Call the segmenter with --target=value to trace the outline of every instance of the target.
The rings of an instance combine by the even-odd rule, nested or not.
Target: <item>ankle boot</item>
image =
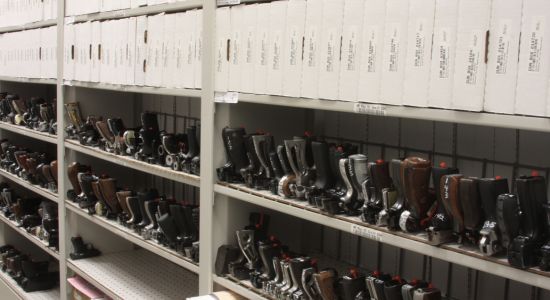
[[[96,121],[95,125],[99,133],[102,138],[102,143],[104,146],[104,150],[108,152],[113,153],[115,152],[115,137],[111,131],[108,124],[106,120]]]
[[[379,215],[384,208],[384,189],[392,189],[392,180],[390,176],[388,163],[382,160],[377,160],[379,161],[369,163],[368,166],[369,179],[364,186],[365,193],[368,200],[363,207],[362,220],[370,224],[376,224],[379,219]],[[394,205],[391,203],[387,203],[389,204]]]
[[[108,218],[112,219],[116,219],[121,212],[121,208],[118,201],[116,193],[117,191],[116,183],[116,179],[112,178],[100,178],[98,181],[101,193],[104,200],[107,205],[109,214],[108,213]]]
[[[187,144],[187,135],[183,134],[165,134],[161,136],[163,150],[165,153],[165,165],[170,168],[176,171],[181,170],[182,152]]]
[[[545,219],[546,215],[544,210],[543,205],[547,204],[546,184],[544,178],[540,176],[523,176],[516,179],[516,188],[522,214],[521,221],[520,234],[514,238],[508,250],[508,260],[511,265],[515,267],[524,269],[538,264],[540,257],[538,253],[543,243],[547,233],[546,223]]]
[[[161,143],[160,138],[160,132],[156,113],[146,112],[141,114],[142,129],[139,132],[142,142],[142,146],[139,152],[136,153],[136,158],[140,160],[146,161],[149,163],[158,163],[158,155],[156,150],[158,146]]]
[[[100,179],[104,179],[106,175],[102,175],[102,176],[97,178],[97,180],[93,181],[91,184],[93,192],[97,201],[94,207],[94,213],[100,216],[104,216],[108,218],[109,216],[109,207],[107,204],[100,187],[99,182]]]
[[[485,219],[483,226],[480,232],[481,238],[479,244],[480,251],[487,256],[492,256],[499,253],[503,250],[501,243],[501,236],[497,221],[496,213],[497,199],[500,195],[507,194],[509,191],[507,178],[484,178],[479,180],[479,188]]]
[[[292,171],[288,159],[285,146],[281,145],[278,145],[276,150],[277,154],[277,159],[278,157],[280,163],[283,175],[282,175],[277,184],[277,194],[282,197],[288,198],[292,198],[294,195],[294,191],[290,188],[295,185],[296,181],[296,177]]]
[[[434,195],[429,193],[429,182],[431,174],[431,161],[416,157],[404,159],[402,172],[403,184],[406,200],[406,209],[401,215],[400,222],[400,226],[403,231],[410,232],[415,232],[426,227],[429,221],[427,213],[435,200]]]
[[[405,208],[406,202],[403,184],[402,170],[404,167],[403,161],[399,159],[393,159],[390,163],[390,173],[392,180],[393,186],[395,190],[395,198],[394,203],[388,210],[388,215],[387,219],[388,229],[393,230],[400,230],[399,222],[401,214]]]
[[[307,268],[311,267],[312,265],[311,259],[308,257],[300,257],[298,258],[294,258],[289,261],[289,265],[292,284],[290,289],[286,291],[285,295],[287,299],[306,300],[308,299],[306,293],[305,295],[304,287],[301,280],[303,271]]]
[[[249,165],[249,160],[246,153],[245,142],[245,137],[246,133],[244,128],[232,128],[226,127],[222,129],[222,138],[227,158],[227,163],[222,167],[217,169],[218,180],[233,183],[239,183],[244,181],[239,171]]]
[[[339,299],[346,300],[351,300],[355,299],[358,294],[365,291],[367,289],[366,282],[366,276],[363,274],[358,272],[354,268],[348,272],[348,273],[338,280],[336,284],[337,286],[337,292]]]
[[[78,173],[77,176],[80,187],[82,192],[78,195],[76,199],[80,207],[89,211],[89,213],[95,213],[95,205],[98,200],[93,190],[92,183],[97,181],[98,179],[97,177],[91,174],[87,173]]]
[[[144,212],[147,217],[151,223],[143,227],[142,231],[142,235],[144,239],[149,239],[153,238],[158,240],[158,235],[157,231],[158,227],[157,215],[158,209],[158,201],[154,200],[149,200],[144,202]]]
[[[71,102],[64,105],[66,109],[70,124],[65,128],[65,130],[69,138],[74,139],[78,139],[78,135],[81,131],[84,125],[83,119],[80,110],[78,102]]]
[[[200,152],[200,144],[197,138],[197,126],[189,126],[186,130],[188,150],[183,159],[181,169],[185,172],[194,174],[198,174],[198,169],[199,171],[200,164],[198,164],[198,159]]]
[[[442,197],[447,190],[445,188],[446,175],[456,174],[460,172],[457,168],[447,167],[446,163],[442,162],[439,167],[433,167],[432,172],[433,183],[435,192],[437,209],[434,217],[431,219],[430,226],[427,230],[429,243],[433,245],[438,245],[449,242],[453,240],[452,231],[452,220],[445,209]]]
[[[122,119],[120,118],[111,118],[107,120],[107,123],[110,131],[114,137],[114,152],[117,154],[121,155],[126,153],[126,149],[123,137],[124,133],[126,130]]]
[[[126,226],[126,222],[130,219],[131,213],[127,203],[127,197],[133,196],[133,192],[125,190],[126,191],[120,191],[116,192],[116,196],[118,201],[119,206],[121,207],[122,211],[119,215],[119,223]]]
[[[259,289],[264,289],[268,281],[273,280],[275,276],[275,271],[273,263],[273,258],[281,256],[281,248],[279,242],[265,241],[261,241],[258,246],[258,250],[261,260],[262,266],[261,270],[256,271],[250,274],[251,283],[255,287]]]
[[[460,184],[459,196],[464,216],[464,223],[465,233],[464,235],[465,241],[477,246],[479,239],[479,231],[482,225],[483,210],[482,210],[477,178],[467,177],[469,178],[462,178]]]
[[[138,135],[139,130],[135,130],[131,129],[132,130],[126,130],[123,135],[123,139],[125,146],[126,149],[125,154],[136,157],[137,158],[136,154],[141,143],[141,140]]]
[[[31,129],[36,129],[38,124],[40,121],[40,106],[45,103],[45,100],[41,98],[37,97],[31,97],[30,102],[29,108],[26,114],[23,116],[27,127]]]
[[[330,169],[330,162],[329,145],[325,142],[318,142],[314,141],[311,145],[313,159],[315,163],[316,171],[316,179],[312,186],[307,189],[306,194],[306,198],[310,205],[320,207],[319,205],[321,202],[319,198],[324,195],[325,197],[328,190],[333,188],[335,179]],[[280,160],[278,165],[273,164],[274,167],[281,167]]]
[[[48,103],[44,103],[39,106],[39,111],[42,121],[35,123],[35,130],[37,130],[43,132],[50,132],[51,134],[52,129],[52,125],[55,120],[55,114],[54,110],[53,105],[52,105]]]
[[[240,172],[245,184],[250,188],[257,189],[269,189],[265,185],[261,185],[266,182],[264,181],[256,180],[256,177],[260,169],[260,164],[259,159],[254,148],[254,145],[252,137],[257,134],[251,134],[244,137],[244,145],[246,150],[246,154],[249,159],[249,164],[244,167],[240,169]]]
[[[48,242],[48,247],[58,248],[58,209],[57,204],[47,201],[43,201],[41,205],[42,209],[42,227],[46,233],[45,238]]]
[[[14,117],[14,124],[18,125],[25,126],[24,114],[27,113],[27,108],[26,104],[24,100],[19,98],[17,98],[12,100],[12,104],[14,108],[16,113]]]
[[[72,236],[71,241],[73,247],[73,251],[74,252],[70,253],[70,259],[75,260],[98,256],[102,253],[100,251],[94,248],[92,244],[88,244],[83,241],[81,237],[73,237]]]
[[[128,206],[130,213],[130,219],[127,220],[127,225],[132,228],[136,228],[136,225],[139,224],[142,220],[141,212],[139,204],[139,194],[138,192],[138,196],[132,196],[126,197],[127,206]]]
[[[252,135],[252,140],[254,147],[255,153],[259,163],[259,168],[258,172],[254,175],[257,182],[257,186],[263,188],[270,189],[272,181],[275,175],[269,159],[269,153],[273,152],[274,143],[273,136],[269,135]]]
[[[78,182],[78,173],[86,173],[91,172],[91,166],[83,165],[77,162],[71,162],[67,168],[67,174],[70,184],[71,182],[72,189],[67,190],[67,198],[72,201],[76,201],[76,198],[82,191]]]

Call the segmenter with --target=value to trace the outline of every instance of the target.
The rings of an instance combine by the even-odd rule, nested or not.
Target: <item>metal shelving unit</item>
[[[0,220],[29,240],[40,248],[51,256],[55,258],[57,260],[59,260],[59,253],[55,250],[49,247],[48,246],[45,242],[41,240],[36,236],[29,233],[24,229],[22,227],[18,227],[15,223],[4,216],[0,214]]]
[[[4,177],[28,190],[33,192],[45,198],[54,202],[59,203],[57,194],[54,193],[46,189],[36,185],[32,185],[32,184],[24,180],[19,177],[4,170],[0,170],[0,176]]]
[[[202,7],[203,1],[201,0],[186,0],[186,1],[164,4],[140,7],[136,8],[96,13],[74,16],[69,16],[65,18],[65,23],[72,23],[92,21],[97,21],[111,19],[116,19],[132,17],[144,15],[149,15],[161,13],[166,13],[182,11]]]
[[[181,268],[145,250],[135,250],[106,254],[88,259],[76,260],[68,259],[67,265],[72,270],[109,296],[115,299],[182,299],[197,295],[197,275]]]
[[[11,26],[3,27],[0,28],[0,33],[4,33],[32,29],[47,27],[57,25],[57,19],[52,19],[50,20],[46,20],[28,23],[20,25]]]
[[[0,280],[5,283],[12,292],[18,297],[23,300],[56,300],[60,299],[60,289],[58,288],[45,291],[32,292],[28,293],[23,290],[10,276],[3,272],[0,272]]]
[[[116,164],[143,172],[156,175],[165,178],[178,182],[194,186],[199,186],[200,181],[200,177],[198,176],[178,171],[174,171],[167,167],[152,164],[134,159],[133,157],[118,155],[101,150],[97,148],[86,146],[82,146],[79,142],[71,140],[66,140],[65,143],[66,148],[91,156]]]
[[[46,293],[42,299],[66,299],[68,292],[66,280],[69,269],[85,278],[114,299],[174,297],[178,298],[211,292],[214,283],[251,299],[260,299],[261,295],[245,282],[238,282],[213,274],[216,242],[213,237],[217,229],[214,225],[226,226],[226,220],[216,220],[213,212],[218,197],[242,201],[346,232],[471,268],[538,287],[550,289],[550,274],[535,269],[521,270],[510,267],[504,259],[487,258],[474,251],[451,244],[437,247],[427,244],[423,236],[389,231],[360,222],[357,218],[326,215],[301,203],[235,185],[217,184],[215,170],[224,158],[217,130],[228,123],[228,105],[214,103],[215,45],[215,1],[188,0],[180,2],[76,16],[65,16],[63,4],[58,7],[58,19],[0,28],[0,33],[57,25],[58,65],[57,79],[41,79],[0,76],[0,81],[55,85],[57,90],[57,119],[60,134],[66,123],[64,105],[68,87],[115,91],[126,93],[147,94],[201,98],[201,177],[192,175],[106,152],[99,149],[80,145],[77,141],[66,140],[63,134],[53,136],[6,123],[0,123],[0,128],[38,140],[56,144],[59,163],[59,195],[33,185],[10,173],[0,170],[0,175],[48,199],[59,203],[59,220],[66,220],[66,214],[74,214],[144,249],[106,254],[99,257],[75,261],[69,259],[68,230],[66,222],[60,221],[60,251],[51,255],[59,259],[60,277],[60,289]],[[63,80],[63,64],[64,24],[105,20],[183,11],[203,7],[202,89],[184,89],[121,85]],[[200,220],[200,265],[195,264],[173,251],[146,240],[113,221],[89,214],[70,202],[66,202],[66,151],[74,151],[124,167],[200,188],[201,215]],[[545,132],[550,132],[549,118],[386,105],[239,93],[239,102],[295,108],[382,116]],[[4,274],[0,274],[1,279],[21,298],[36,299],[17,290]],[[42,242],[26,235],[34,243],[44,249]],[[9,226],[20,231],[12,222],[1,217]]]
[[[67,200],[65,203],[67,209],[83,218],[84,218],[129,241],[140,247],[158,255],[194,273],[198,274],[199,270],[198,264],[192,261],[173,250],[162,246],[153,241],[143,239],[142,237],[131,230],[119,224],[115,221],[89,214],[86,210],[81,209],[78,205]]]
[[[87,82],[77,81],[64,81],[64,86],[71,86],[87,88],[94,89],[107,90],[132,93],[149,94],[161,95],[174,96],[193,97],[200,98],[201,92],[199,89],[166,88],[156,87],[140,86],[126,85],[122,85],[102,83]]]
[[[48,134],[50,133],[36,131],[23,126],[20,126],[4,122],[0,122],[0,129],[9,131],[35,139],[46,142],[54,144],[58,141],[56,135]]]

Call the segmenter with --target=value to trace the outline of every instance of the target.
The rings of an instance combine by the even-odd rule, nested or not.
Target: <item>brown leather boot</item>
[[[115,150],[115,141],[116,143],[115,137],[111,131],[107,122],[108,121],[97,121],[95,124],[98,131],[102,138],[104,139],[105,143],[105,150],[108,152],[114,152]]]
[[[101,193],[103,198],[108,206],[110,214],[107,216],[111,217],[115,217],[121,212],[121,208],[118,201],[116,194],[117,190],[116,185],[116,179],[112,178],[100,178],[98,182]]]
[[[130,218],[131,214],[130,210],[127,203],[126,198],[132,196],[134,192],[130,191],[119,191],[115,193],[119,204],[122,209],[122,213],[120,215],[119,220],[121,224],[125,225],[127,220]]]
[[[402,181],[407,204],[406,209],[401,215],[400,222],[400,226],[403,231],[414,232],[426,227],[427,225],[427,213],[435,200],[435,195],[429,191],[429,184],[431,173],[431,161],[416,157],[409,157],[404,160],[402,165],[401,172]]]

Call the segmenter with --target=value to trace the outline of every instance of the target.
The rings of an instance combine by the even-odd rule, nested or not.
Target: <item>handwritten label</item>
[[[353,111],[356,113],[367,114],[372,115],[385,116],[386,114],[386,107],[382,105],[376,104],[356,103],[355,103]]]
[[[353,224],[352,224],[350,229],[350,233],[359,236],[369,239],[377,241],[381,241],[382,239],[382,235],[379,231],[365,227],[359,225]]]
[[[239,95],[239,93],[237,92],[215,92],[215,94],[214,101],[217,103],[238,103]]]

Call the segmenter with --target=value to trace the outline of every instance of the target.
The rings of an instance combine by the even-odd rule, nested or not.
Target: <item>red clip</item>
[[[536,177],[540,176],[538,171],[534,170],[533,171],[532,169],[531,174],[532,177]]]
[[[501,180],[502,178],[502,176],[495,176],[496,181],[497,180]]]
[[[428,286],[428,288],[432,289],[436,287],[431,283],[429,283]]]
[[[312,135],[313,134],[309,131],[305,131],[304,134],[306,137],[311,137]]]
[[[338,146],[336,149],[338,153],[339,152],[342,153],[343,151],[343,147],[342,146]]]
[[[398,275],[397,275],[393,277],[392,280],[400,282],[402,281],[402,278]]]
[[[358,273],[357,269],[353,268],[351,268],[349,272],[350,272],[350,277],[353,279],[357,279],[358,277]]]
[[[385,162],[384,161],[383,159],[380,159],[376,160],[376,162],[377,165],[381,165]]]
[[[315,268],[317,268],[318,262],[318,260],[316,259],[312,259],[311,262],[311,266]]]
[[[380,271],[377,270],[375,271],[371,274],[375,277],[379,277],[380,275]]]
[[[444,162],[440,162],[439,167],[442,168],[447,168],[448,167],[446,162],[442,161]]]

